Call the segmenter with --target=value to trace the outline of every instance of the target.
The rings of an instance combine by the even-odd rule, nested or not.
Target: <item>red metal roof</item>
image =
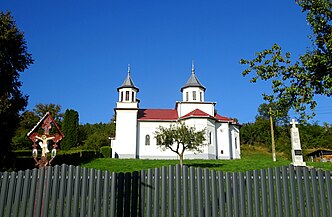
[[[173,109],[140,109],[138,115],[138,120],[176,120],[178,119],[178,115],[177,110]]]
[[[215,117],[217,120],[222,121],[233,122],[233,120],[227,117],[222,116],[218,114],[216,114]]]
[[[183,116],[180,118],[195,117],[205,117],[214,118],[214,117],[204,112],[199,109],[196,109]]]
[[[175,121],[179,119],[178,114],[176,109],[140,109],[138,113],[138,120],[165,121]],[[196,109],[181,117],[182,120],[183,118],[196,117],[211,118],[223,122],[233,122],[233,120],[227,117],[217,114],[214,116],[212,116],[204,112],[199,109]]]

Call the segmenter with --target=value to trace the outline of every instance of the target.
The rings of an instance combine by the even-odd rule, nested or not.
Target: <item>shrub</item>
[[[102,146],[100,149],[100,153],[102,153],[103,157],[106,158],[110,158],[111,156],[111,147],[107,146]]]

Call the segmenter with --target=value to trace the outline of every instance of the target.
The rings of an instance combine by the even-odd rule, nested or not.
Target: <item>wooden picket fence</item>
[[[330,171],[325,171],[292,166],[279,168],[274,168],[243,172],[226,172],[190,167],[171,166],[130,173],[112,173],[106,171],[64,165],[24,171],[0,173],[0,216],[11,217],[36,217],[73,216],[77,217],[136,216],[160,216],[164,217],[169,216],[211,216],[215,217],[220,216],[234,217],[241,216],[270,216],[274,217],[291,216],[321,216],[325,217],[332,216],[332,200],[331,177]]]

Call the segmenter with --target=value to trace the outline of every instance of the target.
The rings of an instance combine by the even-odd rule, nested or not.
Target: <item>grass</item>
[[[204,168],[208,168],[212,170],[219,170],[233,172],[244,172],[250,170],[254,170],[261,169],[278,167],[286,165],[287,166],[292,162],[286,159],[282,154],[277,154],[277,161],[273,163],[271,154],[264,148],[259,147],[257,148],[245,148],[241,149],[241,159],[231,160],[184,160],[184,165]],[[100,158],[92,161],[88,163],[81,165],[82,167],[93,168],[103,170],[108,170],[112,172],[130,172],[142,170],[146,170],[152,168],[159,168],[163,166],[174,165],[178,164],[180,160],[157,160],[135,159],[118,159],[104,158]],[[325,163],[311,162],[306,165],[327,170],[332,170],[332,163]]]

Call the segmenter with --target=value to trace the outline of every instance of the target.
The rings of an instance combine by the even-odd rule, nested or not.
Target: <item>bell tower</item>
[[[114,157],[125,158],[137,158],[137,117],[139,106],[139,101],[137,98],[137,94],[139,90],[134,84],[131,78],[130,71],[130,65],[128,65],[128,72],[126,77],[123,83],[117,90],[119,93],[119,98],[116,104],[115,112],[116,116],[116,135],[114,143],[114,150],[116,150],[116,153],[114,153]]]

